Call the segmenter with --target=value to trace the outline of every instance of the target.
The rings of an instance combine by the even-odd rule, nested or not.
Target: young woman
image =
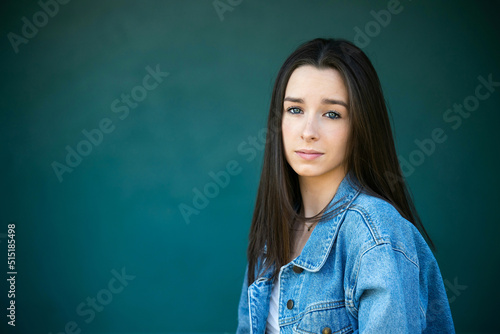
[[[272,95],[262,173],[249,238],[248,261],[239,304],[237,333],[454,333],[453,321],[438,264],[422,235],[434,246],[420,222],[408,191],[398,162],[386,106],[378,77],[369,59],[359,48],[346,40],[316,39],[302,45],[288,57],[278,74]]]

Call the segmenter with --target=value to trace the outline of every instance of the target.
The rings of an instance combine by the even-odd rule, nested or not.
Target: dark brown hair
[[[396,152],[387,109],[379,79],[373,65],[363,51],[349,41],[338,39],[322,39],[318,38],[302,44],[286,59],[277,76],[272,93],[267,128],[267,135],[262,170],[250,232],[247,254],[248,264],[248,282],[249,286],[256,278],[256,266],[265,259],[265,266],[259,272],[267,270],[274,264],[273,280],[277,275],[281,267],[288,263],[291,252],[291,235],[290,230],[294,221],[319,220],[326,213],[327,207],[314,217],[306,218],[300,214],[298,209],[302,202],[297,175],[287,162],[284,154],[281,128],[284,95],[288,81],[293,71],[300,66],[311,65],[319,69],[326,68],[336,69],[341,74],[348,92],[349,117],[351,130],[348,140],[346,158],[347,173],[354,176],[363,192],[383,199],[393,205],[403,217],[415,225],[428,241],[435,251],[435,246],[424,228],[416,211],[401,171]]]

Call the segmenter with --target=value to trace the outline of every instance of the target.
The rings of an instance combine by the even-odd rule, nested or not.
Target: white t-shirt
[[[270,299],[270,303],[269,312],[267,320],[266,330],[266,334],[279,334],[279,291],[280,289],[279,278],[277,278],[273,286],[273,287]]]

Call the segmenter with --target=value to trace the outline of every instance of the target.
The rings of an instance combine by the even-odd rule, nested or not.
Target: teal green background
[[[284,59],[301,43],[316,37],[339,37],[355,40],[357,27],[363,31],[375,19],[370,12],[387,9],[387,1],[243,1],[219,17],[212,1],[72,1],[59,7],[59,12],[15,53],[7,33],[21,34],[23,16],[31,19],[42,8],[34,1],[14,1],[0,6],[1,68],[0,127],[1,222],[0,235],[2,322],[2,333],[60,333],[71,320],[85,333],[233,333],[237,325],[237,307],[245,266],[247,241],[263,153],[259,147],[250,153],[250,142],[265,126],[273,81]],[[497,286],[500,258],[498,243],[498,162],[500,86],[455,130],[442,118],[445,111],[474,93],[480,76],[500,82],[499,1],[401,1],[402,10],[363,46],[379,74],[392,115],[398,154],[406,160],[418,148],[414,141],[430,138],[433,129],[442,128],[447,137],[407,178],[425,226],[438,248],[436,255],[444,279],[466,287],[448,291],[457,332],[500,332],[497,316],[500,294]],[[55,161],[64,163],[67,145],[74,147],[85,138],[81,131],[95,129],[103,118],[109,118],[115,127],[60,183],[51,165]],[[142,83],[147,68],[157,66],[170,74],[123,120],[110,108],[113,101]],[[78,305],[108,287],[114,269],[135,276],[89,323],[75,311]],[[16,222],[16,328],[6,327],[7,223]],[[213,181],[209,173],[223,171],[231,160],[242,169],[186,222],[178,205],[193,205],[195,192]]]

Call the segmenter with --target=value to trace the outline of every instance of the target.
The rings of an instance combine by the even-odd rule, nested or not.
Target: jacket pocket
[[[329,302],[316,304],[309,306],[303,316],[292,330],[296,333],[307,334],[342,334],[353,333],[353,329],[348,316],[344,301],[340,301],[336,302]]]

